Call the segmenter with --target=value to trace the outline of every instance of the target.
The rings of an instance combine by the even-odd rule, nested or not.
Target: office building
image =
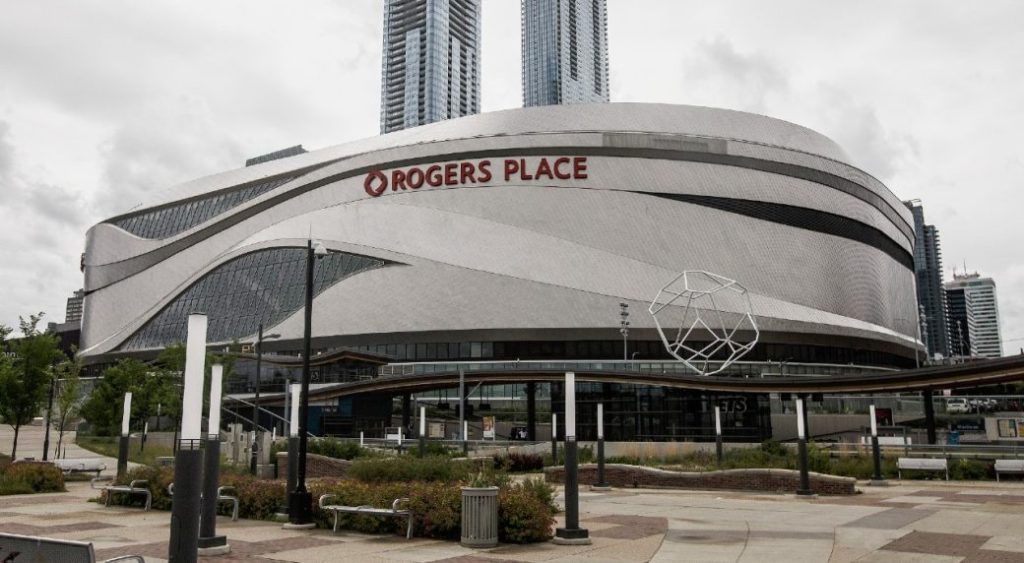
[[[84,289],[79,289],[74,292],[73,296],[67,299],[66,310],[65,323],[80,323],[82,318],[84,299]]]
[[[947,282],[945,286],[949,315],[949,320],[951,355],[956,358],[972,357],[976,355],[974,344],[977,330],[974,317],[973,306],[970,292],[962,285],[958,286],[955,282]]]
[[[522,0],[522,77],[524,106],[609,102],[607,33],[607,13],[605,0]]]
[[[982,278],[977,272],[970,274],[954,274],[954,280],[945,286],[951,290],[962,290],[969,295],[970,307],[976,331],[971,335],[971,346],[977,356],[988,358],[997,358],[1002,356],[1002,347],[997,298],[995,281],[990,278]]]
[[[925,223],[923,208],[918,200],[904,202],[912,212],[916,242],[914,249],[914,266],[916,279],[917,299],[921,314],[922,334],[930,357],[948,357],[950,353],[948,320],[948,308],[943,283],[942,256],[938,229]]]
[[[481,0],[385,0],[384,19],[381,106],[381,134],[479,112],[480,84],[479,65]]]

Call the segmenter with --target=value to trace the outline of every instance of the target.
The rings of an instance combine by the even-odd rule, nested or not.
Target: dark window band
[[[702,206],[820,233],[841,237],[871,246],[887,254],[909,270],[913,271],[913,256],[881,231],[873,227],[852,219],[838,215],[790,205],[721,197],[642,192],[648,195]]]

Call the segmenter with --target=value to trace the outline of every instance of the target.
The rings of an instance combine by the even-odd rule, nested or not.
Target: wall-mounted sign
[[[385,172],[375,170],[368,172],[364,180],[364,189],[369,196],[378,197],[388,190],[394,191],[415,190],[425,187],[449,187],[493,183],[511,183],[534,182],[546,180],[578,180],[587,179],[587,157],[571,157],[511,158],[493,162],[488,160],[463,161],[395,169]]]
[[[491,416],[482,416],[482,421],[483,439],[495,439],[495,417]]]

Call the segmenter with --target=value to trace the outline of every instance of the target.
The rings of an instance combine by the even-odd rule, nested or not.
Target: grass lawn
[[[76,443],[82,448],[103,456],[118,458],[119,438],[111,437],[77,436]],[[170,447],[147,444],[141,453],[137,446],[129,447],[129,461],[155,467],[157,457],[174,456],[173,451]]]

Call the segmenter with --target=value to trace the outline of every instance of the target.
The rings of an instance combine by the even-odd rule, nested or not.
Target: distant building
[[[949,313],[948,322],[950,333],[951,356],[958,357],[971,357],[977,355],[974,343],[977,332],[971,295],[967,288],[952,282],[946,282],[945,287]]]
[[[255,157],[246,160],[245,166],[251,166],[262,163],[306,153],[307,151],[300,145],[291,147]]]
[[[480,0],[385,0],[381,106],[381,134],[453,118],[479,113],[480,84],[479,67],[480,35]]]
[[[74,292],[73,296],[67,299],[66,308],[65,323],[80,323],[83,315],[84,295],[84,289],[79,289]]]
[[[607,31],[607,13],[605,0],[522,0],[522,77],[524,106],[609,102]]]
[[[1002,357],[1002,347],[996,291],[996,284],[992,278],[983,278],[977,273],[960,275],[954,275],[954,280],[946,285],[947,289],[955,291],[963,290],[965,294],[969,295],[971,310],[976,330],[971,335],[971,346],[977,356],[988,358]]]
[[[947,322],[948,316],[948,308],[943,283],[942,257],[938,230],[932,225],[925,224],[923,208],[917,200],[903,202],[912,211],[916,242],[914,250],[914,265],[916,278],[917,296],[919,307],[923,313],[924,328],[923,333],[929,356],[933,357],[937,354],[946,357],[950,356],[950,334]]]

